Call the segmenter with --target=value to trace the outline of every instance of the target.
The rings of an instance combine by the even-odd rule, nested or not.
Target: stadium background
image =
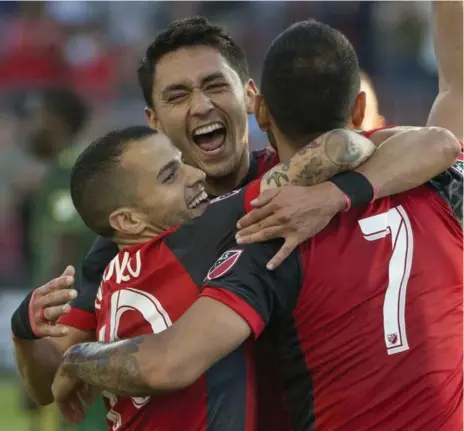
[[[112,128],[145,122],[142,97],[137,84],[135,70],[145,49],[159,30],[167,26],[170,21],[192,15],[205,15],[212,21],[226,26],[234,39],[244,48],[249,62],[251,75],[259,84],[260,66],[267,48],[274,37],[293,22],[312,17],[334,26],[346,34],[357,50],[362,68],[372,77],[379,99],[381,112],[390,124],[423,125],[438,89],[430,21],[430,2],[224,2],[0,2],[0,301],[0,431],[29,429],[28,419],[20,409],[19,383],[15,375],[9,325],[10,316],[26,290],[32,286],[31,220],[24,215],[25,200],[37,193],[50,166],[34,158],[28,150],[28,125],[25,106],[39,90],[56,85],[74,88],[92,107],[89,123],[78,139],[81,144]],[[254,149],[266,145],[265,139],[252,120],[250,142]],[[50,423],[43,431],[54,430]]]

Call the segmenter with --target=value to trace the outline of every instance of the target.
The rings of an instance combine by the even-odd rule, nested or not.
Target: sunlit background
[[[0,6],[0,305],[0,431],[42,430],[53,431],[57,429],[52,418],[40,426],[21,409],[22,397],[16,377],[10,335],[10,316],[27,290],[59,274],[36,271],[42,259],[54,259],[52,248],[45,243],[35,243],[34,233],[41,223],[51,223],[42,213],[37,198],[43,190],[50,164],[33,156],[30,151],[30,117],[34,106],[41,102],[36,96],[40,90],[53,86],[69,87],[77,92],[91,107],[89,119],[75,140],[82,145],[112,128],[145,122],[143,98],[137,84],[136,71],[139,60],[156,34],[173,20],[194,15],[206,15],[212,22],[226,26],[232,36],[246,52],[252,76],[259,83],[260,67],[267,48],[274,37],[293,22],[311,17],[322,21],[342,31],[353,43],[359,55],[361,66],[371,77],[378,95],[380,111],[389,124],[423,125],[437,91],[437,78],[430,23],[430,3],[422,2],[202,2],[2,2]],[[74,228],[66,223],[69,212],[69,202],[60,198],[60,185],[51,185],[58,190],[47,190],[57,223],[63,222],[64,230]],[[266,146],[265,139],[252,120],[250,141],[253,148]],[[52,241],[55,230],[50,226],[45,226]],[[82,256],[80,249],[75,255]]]

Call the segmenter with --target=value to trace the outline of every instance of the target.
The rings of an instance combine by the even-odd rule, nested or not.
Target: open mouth
[[[205,152],[212,153],[219,152],[224,145],[226,137],[227,132],[225,127],[223,123],[218,122],[214,122],[204,126],[197,127],[193,132],[192,136],[193,140],[198,147]]]
[[[188,204],[188,208],[190,209],[194,209],[200,206],[209,202],[209,200],[208,196],[204,190],[199,194]]]

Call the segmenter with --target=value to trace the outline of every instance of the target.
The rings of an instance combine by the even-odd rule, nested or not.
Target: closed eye
[[[168,175],[163,181],[163,183],[171,183],[175,180],[177,172],[175,171],[173,171],[168,174]]]
[[[228,85],[225,83],[212,83],[214,84],[209,84],[206,88],[207,90],[211,90],[213,91],[218,90],[222,90],[226,89]]]
[[[167,101],[171,103],[174,102],[179,102],[186,98],[187,97],[187,93],[178,93],[180,94],[175,94],[168,97],[167,100]]]

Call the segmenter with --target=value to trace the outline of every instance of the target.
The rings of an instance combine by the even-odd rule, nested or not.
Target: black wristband
[[[29,313],[29,305],[34,291],[31,291],[26,297],[19,306],[13,314],[11,320],[11,329],[13,334],[16,338],[21,339],[34,340],[40,338],[35,335],[31,325]]]
[[[350,202],[348,209],[352,206],[356,206],[366,204],[374,200],[375,192],[374,188],[364,175],[355,171],[350,171],[338,174],[334,176],[329,180],[333,183],[346,195]]]

